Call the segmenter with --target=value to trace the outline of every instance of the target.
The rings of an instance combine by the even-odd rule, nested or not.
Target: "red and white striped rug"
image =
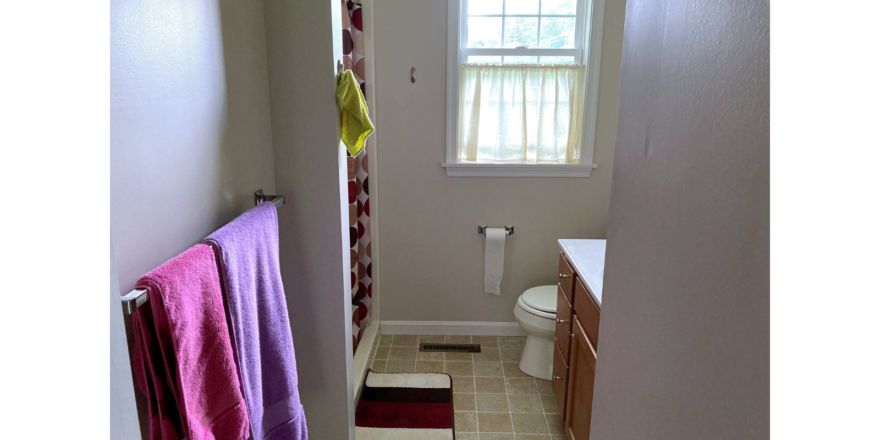
[[[369,371],[356,410],[356,439],[364,440],[454,440],[452,392],[452,379],[448,374],[376,373]]]

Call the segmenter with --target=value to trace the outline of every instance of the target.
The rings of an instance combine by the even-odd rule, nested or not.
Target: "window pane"
[[[542,0],[541,5],[541,14],[562,15],[576,15],[576,4],[575,0]],[[477,0],[468,0],[471,1],[479,1]]]
[[[575,18],[541,18],[541,42],[539,47],[544,48],[574,48]]]
[[[541,56],[539,62],[541,64],[574,64],[574,56]]]
[[[468,38],[467,47],[472,48],[497,48],[501,47],[501,32],[502,22],[500,17],[496,18],[492,17],[472,17],[468,19]]]
[[[502,14],[503,0],[468,0],[468,15],[479,15]]]
[[[537,57],[533,56],[521,56],[517,57],[509,56],[504,56],[504,64],[537,64]]]
[[[538,18],[534,17],[518,17],[514,18],[505,18],[504,27],[504,48],[514,48],[520,46],[537,47],[538,23]]]
[[[502,56],[468,56],[467,63],[475,63],[498,64],[502,64]]]
[[[509,15],[514,14],[520,14],[537,15],[539,2],[538,0],[506,0],[505,10],[505,14]]]

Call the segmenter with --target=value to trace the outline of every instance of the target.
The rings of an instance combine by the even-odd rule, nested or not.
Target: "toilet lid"
[[[553,285],[541,286],[528,289],[521,296],[523,303],[532,308],[539,311],[555,314],[556,310],[557,286]]]

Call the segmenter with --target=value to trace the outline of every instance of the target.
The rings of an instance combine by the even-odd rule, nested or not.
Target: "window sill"
[[[442,163],[441,166],[446,169],[447,177],[589,177],[592,169],[597,168],[598,164],[503,164],[481,163]]]

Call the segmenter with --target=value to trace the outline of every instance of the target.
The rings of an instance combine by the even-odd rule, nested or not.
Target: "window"
[[[603,0],[449,0],[449,47],[447,93],[447,151],[445,167],[449,176],[587,177],[596,165],[592,164]]]

